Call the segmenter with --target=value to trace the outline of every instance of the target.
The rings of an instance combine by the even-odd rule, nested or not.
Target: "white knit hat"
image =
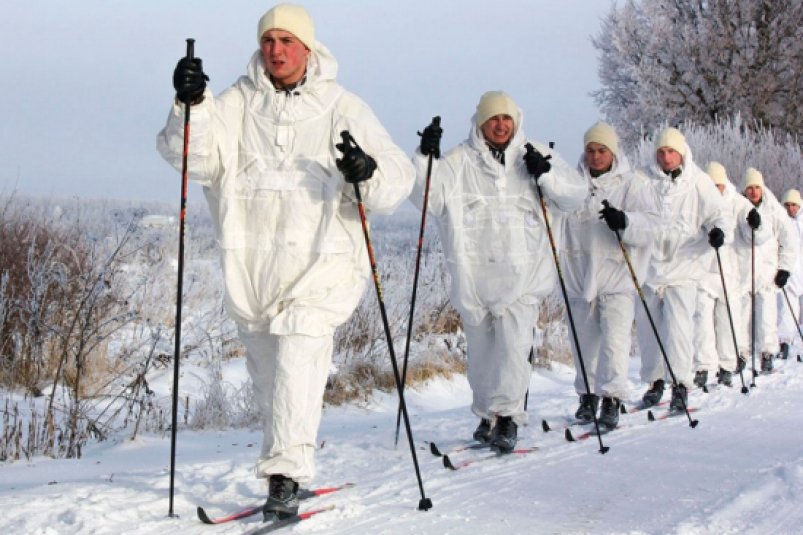
[[[798,189],[789,189],[783,194],[782,204],[786,204],[788,203],[795,204],[801,207],[801,195]]]
[[[661,132],[655,141],[655,149],[656,151],[662,147],[668,147],[681,154],[681,156],[685,157],[686,149],[686,141],[684,135],[678,130],[672,127],[668,127]]]
[[[511,97],[501,91],[487,91],[481,98],[476,109],[476,123],[479,128],[489,119],[497,115],[508,115],[513,118],[514,124],[514,131],[518,129],[519,117],[518,107]]]
[[[282,3],[275,6],[265,13],[259,21],[257,35],[258,43],[261,43],[262,37],[265,32],[272,29],[279,29],[292,33],[308,48],[313,50],[315,41],[315,31],[314,24],[311,17],[304,7],[298,5],[286,3]]]
[[[728,180],[726,170],[723,165],[716,161],[712,161],[707,165],[706,172],[713,180],[714,184],[719,185],[723,185],[727,184]]]
[[[618,142],[619,141],[617,133],[610,124],[601,121],[596,123],[587,130],[584,136],[584,147],[587,147],[590,142],[598,143],[607,147],[614,156],[617,156],[619,151]]]
[[[763,176],[759,171],[752,167],[748,168],[743,179],[741,189],[743,193],[750,186],[758,186],[763,189],[765,186]]]

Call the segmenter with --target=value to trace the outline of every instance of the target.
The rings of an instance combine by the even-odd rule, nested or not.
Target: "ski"
[[[292,516],[273,520],[249,532],[248,535],[261,535],[272,532],[308,519],[318,514],[336,509],[334,503],[327,506],[319,509],[318,509],[296,514]]]
[[[629,409],[621,409],[621,414],[631,414],[639,412],[648,409],[663,407],[669,405],[669,400],[665,400],[653,405],[646,406],[642,401]],[[621,405],[624,407],[624,404]]]
[[[429,442],[430,446],[429,449],[432,454],[437,457],[443,457],[443,456],[463,451],[472,450],[476,450],[490,448],[490,443],[481,443],[479,442],[467,443],[463,445],[457,446],[451,449],[446,453],[441,452],[441,451],[434,442]]]
[[[256,505],[247,507],[231,514],[213,518],[208,516],[203,507],[197,506],[197,517],[205,524],[220,524],[252,516],[262,511],[262,505]],[[335,487],[328,487],[312,489],[299,489],[298,494],[299,500],[304,500],[332,493],[353,487],[355,483],[348,483]]]
[[[520,449],[513,449],[510,453],[504,454],[497,452],[490,455],[465,460],[455,464],[451,461],[448,455],[443,455],[442,459],[443,467],[452,470],[458,470],[466,467],[481,461],[502,458],[511,455],[525,455],[539,450],[540,448],[536,446],[532,446],[532,447]]]
[[[593,420],[591,421],[582,421],[574,419],[570,421],[567,421],[554,427],[550,426],[546,420],[547,419],[542,419],[541,427],[544,432],[557,431],[562,429],[567,430],[572,427],[588,425],[593,424]]]
[[[685,411],[681,410],[676,410],[670,409],[661,414],[656,417],[650,409],[647,415],[650,422],[663,420],[677,416],[685,415]],[[689,413],[694,413],[699,409],[695,407],[691,407],[687,409]]]

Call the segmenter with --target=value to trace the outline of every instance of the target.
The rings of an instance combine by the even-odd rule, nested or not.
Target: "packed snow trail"
[[[445,451],[467,441],[478,421],[469,411],[470,392],[464,378],[434,381],[421,391],[409,390],[407,395],[426,493],[435,506],[428,513],[415,510],[420,496],[406,447],[393,448],[397,399],[392,395],[379,396],[372,407],[327,409],[321,429],[316,488],[356,482],[354,489],[317,498],[300,510],[336,505],[336,509],[280,531],[293,533],[380,534],[595,533],[759,534],[803,532],[803,509],[798,506],[803,489],[803,365],[793,358],[802,349],[795,346],[788,361],[775,360],[778,372],[757,378],[757,386],[746,397],[735,388],[712,387],[708,395],[695,388],[688,398],[701,425],[692,430],[684,417],[648,423],[646,410],[620,416],[622,427],[606,435],[607,455],[600,455],[594,441],[566,442],[562,433],[544,433],[539,421],[566,421],[576,408],[572,369],[561,367],[532,374],[529,405],[530,425],[520,428],[519,447],[539,446],[539,451],[477,462],[456,471],[443,469],[442,459],[429,453],[429,440]],[[175,509],[180,518],[167,518],[169,439],[161,436],[87,446],[81,461],[44,459],[0,464],[0,532],[19,534],[243,534],[260,527],[260,515],[216,526],[203,525],[194,514],[199,504],[215,514],[233,511],[266,495],[263,483],[253,478],[252,468],[259,444],[259,432],[238,430],[218,432],[185,432],[179,433]],[[632,398],[625,403],[635,406],[644,386],[637,382],[638,358],[631,361]],[[455,452],[453,463],[488,454],[485,450]]]

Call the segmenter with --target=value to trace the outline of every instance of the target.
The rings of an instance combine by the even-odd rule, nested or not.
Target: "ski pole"
[[[399,403],[404,421],[410,449],[415,469],[418,484],[421,495],[421,499],[418,506],[418,510],[427,511],[432,507],[432,501],[425,496],[424,488],[416,453],[415,447],[401,380],[384,302],[380,279],[371,240],[361,192],[358,183],[353,183],[361,223],[380,311],[397,389],[399,393]],[[343,145],[347,147],[351,144],[359,148],[355,140],[348,131],[341,131]]]
[[[591,394],[590,386],[584,363],[568,296],[561,268],[554,238],[549,220],[546,206],[541,187],[537,179],[535,182],[543,219],[546,228],[557,273],[558,276],[574,342],[578,357],[585,386],[588,393]],[[609,447],[603,445],[602,438],[599,428],[599,424],[596,412],[592,414],[597,437],[600,447],[599,453],[603,454],[607,453]],[[528,154],[535,151],[534,147],[529,142],[524,146]],[[548,154],[547,159],[552,157]]]
[[[170,465],[169,498],[169,517],[175,516],[173,511],[177,426],[178,396],[180,354],[181,321],[183,281],[184,245],[188,174],[188,159],[190,132],[190,113],[191,103],[185,103],[183,142],[181,199],[180,209],[177,279],[177,300],[176,309],[174,359],[171,418],[171,442]],[[194,54],[194,39],[187,38],[186,56],[192,60]]]
[[[716,255],[726,306],[736,357],[737,366],[742,384],[741,393],[746,394],[750,391],[745,384],[743,373],[743,370],[738,365],[739,359],[738,346],[733,321],[731,308],[729,303],[729,299],[720,255],[719,248],[715,248]]]
[[[790,300],[786,291],[785,287],[780,287],[783,293],[791,314],[794,321],[800,337],[803,341],[803,333],[801,330],[800,324],[798,323],[798,319],[795,313]]]
[[[406,340],[402,371],[402,387],[406,387],[406,380],[409,352],[411,340],[418,283],[426,220],[426,215],[433,163],[433,155],[431,152],[428,157],[427,172],[426,176],[421,219],[418,241],[414,273],[413,285]],[[398,445],[401,415],[401,403],[397,411],[396,427],[395,434],[394,446]],[[436,126],[440,126],[440,116],[435,116],[431,123]]]
[[[756,329],[756,325],[755,321],[756,317],[755,300],[755,229],[751,228],[751,349],[752,371],[752,377],[750,387],[755,388],[756,386],[755,379],[757,375],[756,366],[755,347]]]
[[[652,329],[664,360],[673,382],[673,388],[679,384],[673,371],[656,326],[646,302],[645,296],[639,283],[628,253],[622,241],[619,231],[615,230],[616,237],[633,282],[642,303],[643,307]],[[690,427],[695,428],[698,424],[698,420],[691,418],[686,401],[680,396],[683,407],[689,421]],[[607,200],[603,200],[602,203],[605,208],[611,206]]]

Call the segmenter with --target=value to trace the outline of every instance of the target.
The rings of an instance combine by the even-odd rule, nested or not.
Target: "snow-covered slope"
[[[465,442],[478,422],[469,412],[470,392],[464,378],[433,382],[407,396],[425,494],[435,505],[428,513],[416,510],[421,497],[404,432],[394,448],[395,396],[379,397],[371,407],[327,409],[321,429],[316,487],[355,482],[354,488],[303,503],[303,509],[332,503],[336,509],[282,531],[298,533],[354,534],[637,533],[721,534],[726,533],[803,533],[803,449],[803,365],[793,359],[803,348],[792,349],[793,360],[776,361],[777,373],[757,377],[757,387],[745,396],[735,388],[712,387],[710,393],[692,390],[689,401],[700,424],[693,430],[684,416],[648,423],[646,411],[621,416],[622,428],[602,438],[611,451],[601,456],[596,438],[567,444],[560,430],[544,434],[539,423],[544,417],[556,427],[576,410],[571,368],[533,373],[529,401],[530,425],[520,429],[520,446],[540,446],[538,452],[485,460],[455,471],[448,470],[428,451],[428,440],[446,450]],[[180,518],[168,518],[169,437],[147,437],[131,441],[93,445],[80,461],[39,459],[0,465],[0,532],[12,534],[99,534],[246,533],[261,525],[259,516],[219,526],[204,526],[195,517],[195,506],[202,505],[214,516],[263,501],[264,483],[253,478],[252,465],[261,440],[258,432],[244,431],[182,432],[179,436],[174,510]],[[463,451],[452,455],[455,465],[468,458],[489,456],[487,451]],[[634,404],[644,388],[637,382],[638,360],[631,365]]]

